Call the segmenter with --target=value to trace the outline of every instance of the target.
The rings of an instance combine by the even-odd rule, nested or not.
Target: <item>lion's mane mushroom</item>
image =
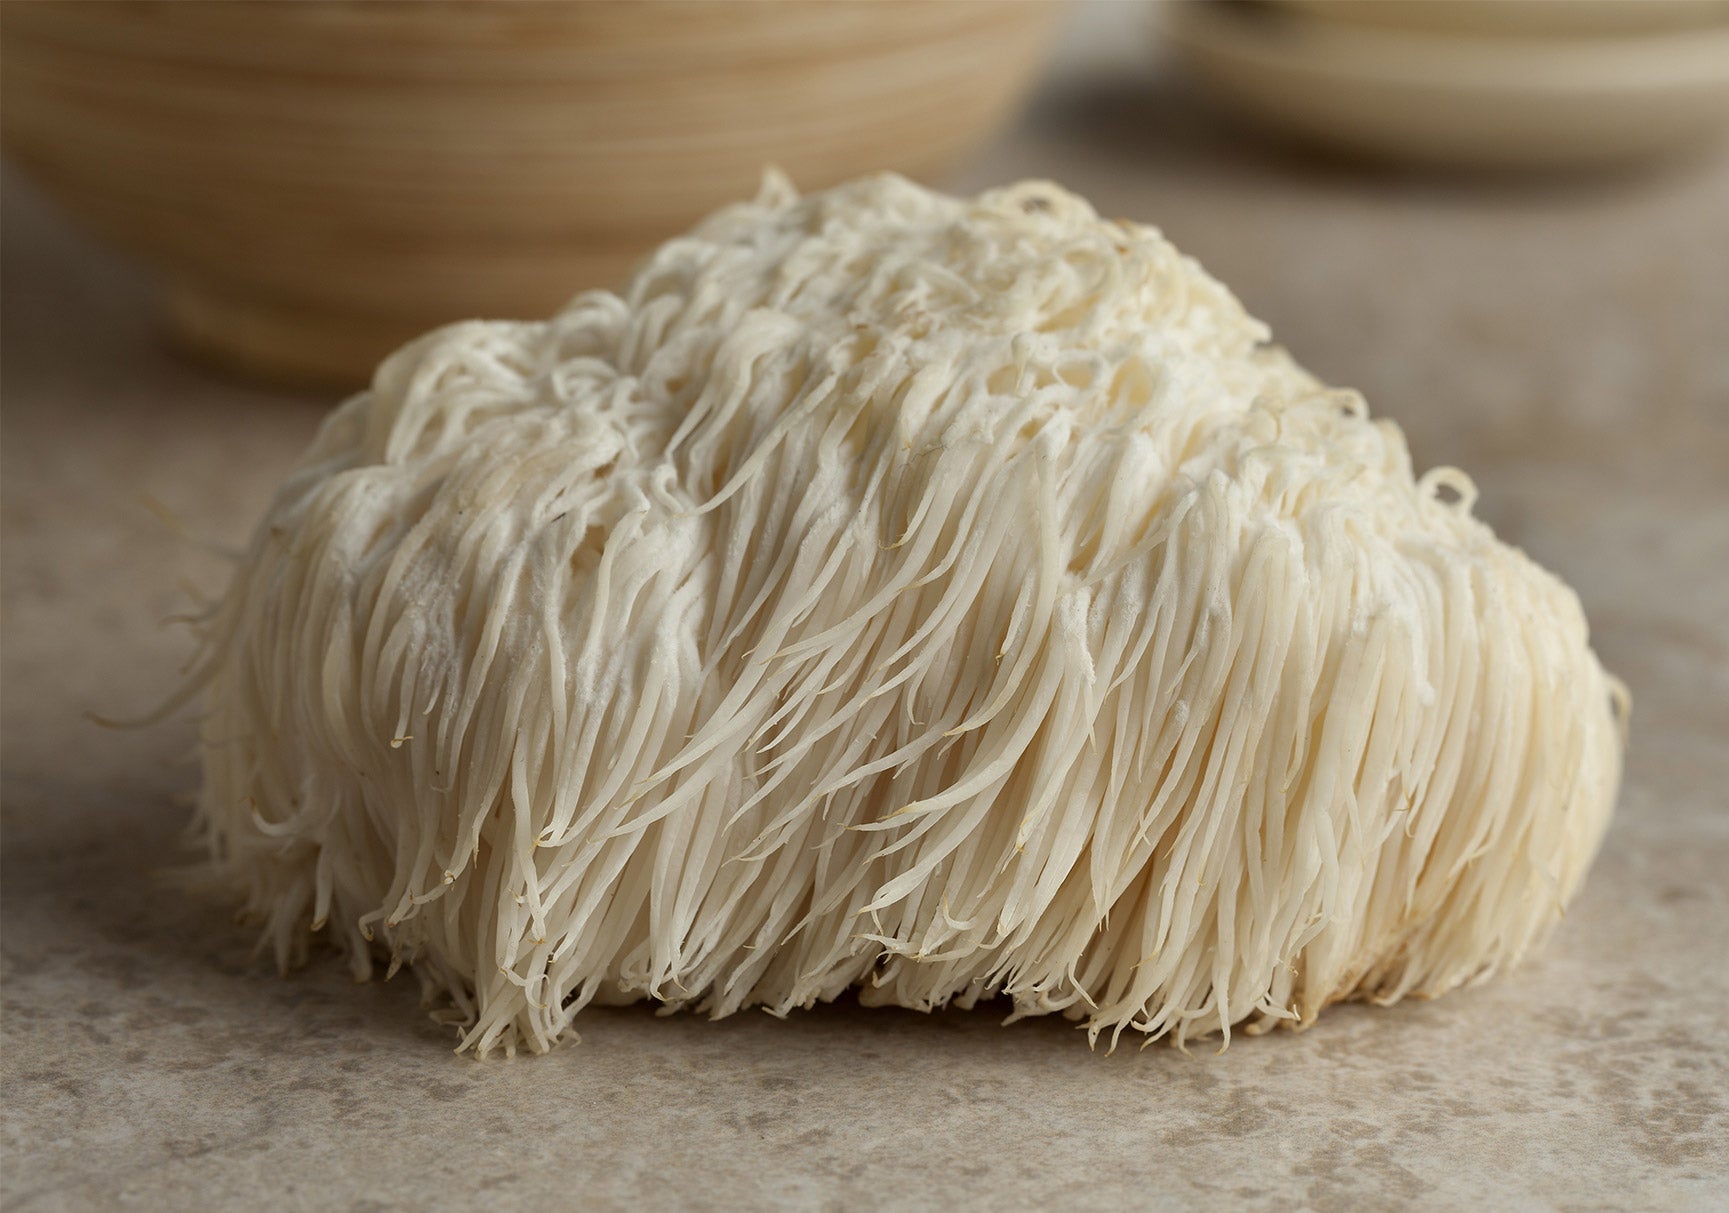
[[[1553,926],[1587,870],[1617,795],[1625,695],[1597,663],[1576,595],[1473,518],[1470,482],[1450,468],[1415,477],[1400,430],[1297,368],[1229,293],[1149,227],[1100,220],[1083,200],[1038,181],[959,201],[884,175],[801,199],[781,180],[657,250],[621,293],[587,292],[545,323],[458,323],[400,350],[327,424],[268,512],[207,628],[197,677],[205,696],[203,817],[219,869],[242,891],[286,964],[323,928],[362,974],[407,962],[465,1025],[464,1048],[549,1048],[588,1003],[652,999],[713,1014],[806,1007],[857,986],[864,1002],[926,1008],[1005,995],[1021,1015],[1061,1012],[1114,1040],[1306,1023],[1333,1000],[1435,994],[1510,965]]]

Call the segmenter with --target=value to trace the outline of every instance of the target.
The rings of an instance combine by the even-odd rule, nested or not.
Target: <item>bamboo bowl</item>
[[[770,162],[808,190],[875,168],[929,175],[1003,121],[1031,85],[1058,8],[1050,2],[835,0],[824,2],[347,3],[325,0],[259,3],[10,1],[0,7],[0,129],[14,159],[97,232],[142,256],[166,276],[171,329],[197,352],[276,379],[360,383],[388,350],[425,329],[458,318],[544,316],[581,288],[614,283],[643,252],[722,202],[752,194]]]

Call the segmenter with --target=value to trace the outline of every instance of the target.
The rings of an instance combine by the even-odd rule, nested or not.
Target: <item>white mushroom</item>
[[[1006,995],[1019,1015],[1062,1012],[1098,1034],[1184,1037],[1310,1021],[1330,1001],[1434,994],[1508,967],[1555,925],[1606,829],[1619,777],[1626,695],[1596,661],[1576,595],[1472,517],[1470,482],[1450,468],[1415,479],[1400,430],[1299,370],[1227,291],[1149,227],[1100,220],[1083,200],[1038,181],[959,201],[883,175],[801,199],[780,179],[654,253],[621,294],[588,292],[546,323],[459,323],[400,350],[327,424],[268,512],[208,628],[198,675],[206,697],[202,814],[215,856],[288,965],[323,927],[365,977],[379,958],[408,963],[465,1024],[464,1048],[551,1047],[588,1003],[651,999],[720,1016],[755,1005],[779,1014],[860,988],[863,1001],[926,1008]]]

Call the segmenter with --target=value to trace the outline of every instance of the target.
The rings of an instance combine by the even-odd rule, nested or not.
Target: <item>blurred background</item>
[[[0,22],[0,737],[7,1086],[17,1092],[0,1194],[57,1193],[98,1208],[129,1192],[153,1207],[198,1207],[218,1179],[240,1194],[294,1139],[243,1128],[364,1120],[329,1142],[328,1179],[356,1199],[383,1182],[402,1192],[479,1165],[472,1132],[506,1071],[447,1074],[400,985],[354,992],[334,966],[271,984],[221,911],[157,888],[147,872],[176,858],[193,725],[104,733],[85,714],[138,712],[171,688],[190,641],[157,622],[221,587],[224,563],[201,544],[239,544],[324,415],[394,344],[447,319],[542,316],[580,288],[615,282],[643,252],[780,165],[804,189],[888,167],[960,193],[1034,176],[1060,181],[1109,215],[1155,224],[1232,288],[1302,362],[1405,427],[1418,467],[1458,463],[1480,484],[1479,515],[1579,589],[1601,657],[1633,687],[1634,739],[1624,800],[1603,857],[1556,943],[1521,977],[1393,1018],[1341,1014],[1272,1054],[1239,1045],[1204,1071],[1156,1071],[1202,1101],[1216,1082],[1314,1113],[1308,1129],[1269,1114],[1216,1133],[1112,1064],[1075,1089],[1060,1025],[1021,1025],[1006,1056],[992,1016],[944,1020],[948,1078],[1002,1095],[979,1112],[995,1143],[979,1192],[1046,1132],[1045,1109],[1106,1107],[1134,1141],[1182,1141],[1185,1163],[1157,1154],[1165,1189],[1205,1204],[1210,1174],[1352,1204],[1450,1187],[1488,1206],[1603,1202],[1692,1207],[1724,1190],[1729,974],[1698,959],[1729,932],[1729,612],[1729,6],[1714,0],[1305,0],[1029,3],[5,3]],[[860,1157],[897,1160],[896,1183],[946,1183],[940,1143],[918,1111],[932,1052],[916,1017],[832,1010],[789,1025],[667,1023],[601,1011],[584,1036],[632,1043],[731,1041],[707,1063],[717,1084],[794,1040],[835,1061],[820,1093],[876,1127]],[[1367,1056],[1402,1029],[1438,1058],[1432,1087],[1334,1081],[1338,1058]],[[1139,1199],[1135,1167],[1100,1128],[1065,1162],[1100,1195]],[[451,1082],[444,1139],[404,1137],[370,1111]],[[689,1139],[638,1133],[625,1178],[656,1165],[672,1196],[710,1191],[677,1162]],[[809,1172],[804,1147],[767,1129],[726,1147],[756,1176]],[[660,1082],[604,1048],[583,1050],[584,1088]],[[294,1085],[334,1039],[365,1041],[352,1073]],[[1328,1134],[1368,1090],[1377,1102],[1355,1145]],[[738,1115],[779,1106],[796,1087],[732,1091]],[[91,1141],[129,1170],[90,1168]],[[531,1089],[550,1113],[577,1094]]]
[[[8,154],[70,215],[156,273],[169,331],[181,346],[259,378],[353,388],[395,346],[436,324],[472,316],[542,316],[582,287],[616,284],[640,255],[721,204],[751,194],[770,163],[808,190],[883,168],[949,184],[986,174],[1052,173],[1047,149],[997,139],[1038,85],[1048,81],[1028,133],[1053,132],[1071,172],[1094,165],[1195,175],[1182,159],[1203,145],[1237,143],[1208,124],[1207,102],[1311,150],[1452,174],[1630,173],[1700,150],[1729,123],[1729,3],[1724,0],[1183,0],[1062,5],[1058,0],[885,0],[527,3],[161,3],[18,0],[5,7],[3,137]],[[1166,199],[1144,191],[1131,214],[1159,219]]]

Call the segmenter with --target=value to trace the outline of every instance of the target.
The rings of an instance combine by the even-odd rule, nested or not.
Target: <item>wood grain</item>
[[[18,1],[0,8],[0,129],[11,154],[98,233],[144,256],[168,278],[172,321],[184,341],[223,360],[276,377],[359,382],[394,345],[437,323],[472,316],[541,316],[579,289],[614,282],[640,254],[722,202],[751,194],[771,162],[808,190],[876,168],[929,175],[1002,121],[1030,86],[1057,9],[1047,2],[881,0],[408,4]]]

